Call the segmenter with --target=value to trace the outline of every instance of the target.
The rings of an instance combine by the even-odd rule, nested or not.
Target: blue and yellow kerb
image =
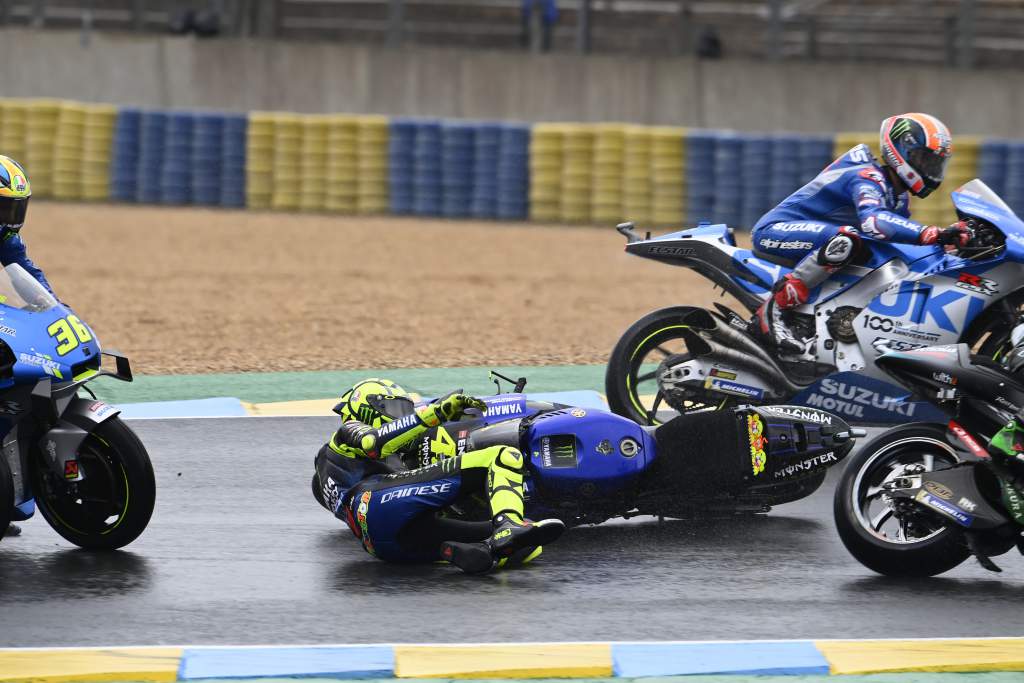
[[[865,674],[913,672],[1024,672],[1024,638],[988,638],[980,639],[862,640],[615,643],[554,643],[318,646],[310,647],[184,647],[0,649],[0,681],[175,681],[267,677],[314,677],[340,679],[382,678],[512,679],[527,678],[634,678],[701,674],[780,675]]]

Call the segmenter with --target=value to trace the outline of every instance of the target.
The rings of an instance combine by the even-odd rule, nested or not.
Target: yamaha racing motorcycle
[[[972,180],[952,194],[957,213],[975,229],[971,244],[952,254],[941,248],[872,241],[860,264],[844,267],[812,292],[807,304],[795,309],[792,326],[802,337],[815,339],[810,357],[783,358],[748,332],[748,320],[769,295],[774,282],[790,271],[794,263],[739,247],[727,226],[708,224],[654,238],[637,234],[630,223],[617,228],[628,238],[627,253],[695,270],[730,294],[748,310],[742,314],[717,303],[715,312],[686,305],[657,310],[636,322],[623,335],[612,352],[606,374],[606,395],[613,411],[645,424],[660,424],[668,416],[744,403],[785,403],[825,409],[854,423],[879,424],[941,419],[942,414],[926,402],[904,400],[907,394],[876,363],[883,353],[963,342],[991,357],[1006,348],[1024,298],[1024,224],[1002,200],[980,180]]]
[[[0,539],[11,522],[31,518],[37,508],[56,532],[77,546],[93,549],[117,549],[135,540],[146,528],[154,507],[155,485],[153,468],[144,445],[120,419],[116,407],[78,394],[91,380],[104,375],[131,382],[132,376],[129,361],[116,353],[103,352],[91,328],[56,299],[19,265],[13,264],[0,269],[0,432],[3,436],[0,457]],[[113,362],[114,370],[103,369],[101,360],[104,356]]]
[[[1024,553],[1024,498],[1019,491],[1024,484],[1024,458],[1009,458],[986,447],[991,438],[1024,408],[1024,383],[988,357],[972,354],[966,343],[884,354],[876,364],[919,397],[930,400],[946,417],[944,422],[913,423],[891,429],[865,445],[849,462],[837,486],[834,501],[834,515],[841,540],[852,555],[865,566],[882,574],[897,576],[930,576],[949,571],[973,554],[986,569],[1000,571],[991,558],[1015,548]],[[1014,337],[1024,338],[1024,327],[1014,331]]]
[[[828,468],[846,457],[860,431],[851,429],[842,419],[821,410],[790,406],[739,407],[728,410],[679,416],[661,426],[644,426],[612,413],[527,399],[522,392],[526,380],[520,379],[513,392],[483,398],[489,408],[482,412],[471,410],[465,419],[433,428],[420,441],[421,449],[402,458],[407,469],[435,463],[438,443],[450,446],[445,457],[498,445],[517,447],[528,462],[524,485],[527,514],[533,518],[558,517],[570,525],[599,523],[610,518],[643,515],[689,517],[742,512],[766,512],[773,506],[804,498],[821,486]],[[452,511],[468,518],[488,519],[490,514],[482,504],[481,509]]]

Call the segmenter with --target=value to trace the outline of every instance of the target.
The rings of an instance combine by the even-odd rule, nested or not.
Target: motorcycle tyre
[[[0,542],[3,539],[10,524],[14,506],[14,486],[13,477],[7,464],[1,457],[0,460]]]
[[[961,564],[971,556],[963,535],[957,528],[949,527],[931,539],[906,546],[886,543],[865,531],[857,520],[851,503],[853,488],[859,472],[878,451],[892,443],[909,438],[920,437],[946,442],[946,426],[937,424],[917,423],[894,428],[878,436],[867,444],[848,462],[836,487],[833,504],[834,519],[842,542],[849,552],[864,566],[880,574],[894,577],[919,578],[939,575]]]
[[[656,310],[644,316],[632,324],[622,335],[611,352],[606,371],[605,385],[606,395],[610,410],[614,413],[628,418],[640,424],[651,424],[646,412],[642,412],[635,406],[628,383],[632,375],[632,360],[640,345],[662,332],[680,334],[682,329],[688,329],[687,325],[682,324],[682,319],[689,313],[702,308],[690,306],[677,306]],[[671,334],[666,339],[675,338]]]
[[[151,518],[155,503],[155,477],[151,461],[145,447],[136,435],[120,418],[116,416],[96,426],[86,440],[97,439],[105,452],[113,451],[110,459],[120,466],[126,481],[129,494],[128,507],[119,523],[112,529],[105,532],[82,532],[66,524],[53,508],[53,501],[44,492],[42,463],[38,463],[34,469],[34,483],[39,511],[54,530],[68,541],[82,548],[92,550],[114,550],[130,544],[145,530]]]

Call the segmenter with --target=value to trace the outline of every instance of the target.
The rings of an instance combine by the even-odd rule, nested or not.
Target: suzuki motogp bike
[[[939,246],[922,246],[873,241],[858,264],[842,268],[812,292],[808,303],[794,310],[791,324],[801,337],[814,338],[811,353],[801,358],[783,358],[748,331],[750,317],[769,295],[773,284],[796,264],[736,246],[732,231],[723,225],[708,224],[654,238],[637,234],[630,223],[618,226],[627,239],[627,253],[691,269],[709,279],[748,309],[744,315],[717,303],[715,311],[686,305],[657,310],[636,322],[623,335],[612,352],[606,374],[606,392],[611,410],[645,424],[658,425],[670,416],[744,403],[784,403],[826,409],[856,424],[882,424],[943,418],[928,402],[906,400],[907,394],[875,362],[883,353],[963,342],[991,357],[1006,348],[1024,298],[1024,224],[1002,200],[980,180],[970,181],[952,194],[957,213],[975,229],[971,244],[951,254]]]
[[[986,569],[1000,571],[990,558],[1016,548],[1024,554],[1024,499],[1018,489],[1024,485],[1024,462],[985,448],[992,437],[1024,408],[1024,384],[987,356],[973,355],[966,343],[884,354],[876,364],[919,397],[930,399],[947,418],[943,423],[913,423],[891,429],[865,445],[849,462],[837,486],[834,501],[834,514],[839,534],[848,551],[865,566],[882,574],[897,576],[932,576],[954,568],[973,554]],[[1024,329],[1014,334],[1024,337]]]
[[[102,350],[91,328],[55,298],[18,264],[11,264],[0,270],[0,432],[3,436],[0,457],[0,539],[11,522],[30,519],[37,507],[50,526],[69,542],[84,548],[110,550],[129,544],[142,533],[151,518],[155,499],[154,473],[147,451],[113,406],[78,394],[80,390],[90,393],[86,383],[104,375],[131,382],[131,366],[125,357]],[[114,362],[113,372],[102,367],[103,356]]]
[[[852,429],[841,419],[822,410],[788,406],[738,407],[734,409],[681,416],[658,427],[644,426],[612,413],[527,399],[522,391],[526,381],[521,378],[512,393],[502,393],[483,399],[489,407],[482,412],[471,410],[465,419],[433,428],[421,439],[418,451],[403,457],[403,466],[410,469],[435,463],[438,443],[449,445],[448,457],[497,445],[514,446],[523,452],[528,466],[524,483],[527,514],[534,518],[558,517],[570,525],[599,523],[613,517],[652,515],[664,517],[691,517],[723,514],[767,512],[773,506],[804,498],[820,487],[828,468],[845,458],[861,431]],[[471,518],[489,518],[486,509],[457,511]]]

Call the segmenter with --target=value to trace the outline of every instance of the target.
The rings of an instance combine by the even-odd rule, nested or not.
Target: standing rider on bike
[[[557,539],[566,528],[560,520],[551,519],[534,522],[525,519],[523,485],[524,459],[518,448],[497,446],[457,454],[441,433],[444,424],[460,419],[467,411],[488,409],[482,400],[454,392],[429,404],[416,406],[401,387],[387,380],[368,378],[346,392],[334,410],[342,417],[342,425],[316,455],[313,492],[318,502],[349,526],[366,551],[382,560],[397,562],[426,562],[447,561],[470,573],[482,573],[509,562],[523,563],[538,556],[540,547]],[[443,510],[475,494],[486,495],[492,520],[484,522],[462,521],[438,515]],[[389,455],[410,452],[427,453],[430,465],[412,470],[399,469],[384,462]]]
[[[858,145],[832,163],[814,179],[761,218],[752,231],[754,251],[796,263],[792,271],[776,282],[769,296],[755,314],[752,325],[785,355],[807,356],[813,340],[800,337],[791,329],[787,312],[809,301],[811,291],[838,269],[855,261],[876,240],[925,245],[939,244],[964,247],[974,235],[963,221],[944,229],[910,221],[909,193],[922,199],[938,188],[944,177],[945,167],[953,152],[950,130],[933,115],[909,113],[884,119],[880,133],[882,161],[875,159],[867,145]]]
[[[53,294],[52,289],[43,272],[28,258],[25,245],[20,236],[20,231],[24,224],[31,192],[31,187],[25,171],[17,162],[6,156],[0,155],[0,264],[5,266],[16,262]],[[14,524],[10,524],[5,535],[16,536],[21,533],[21,528]]]

